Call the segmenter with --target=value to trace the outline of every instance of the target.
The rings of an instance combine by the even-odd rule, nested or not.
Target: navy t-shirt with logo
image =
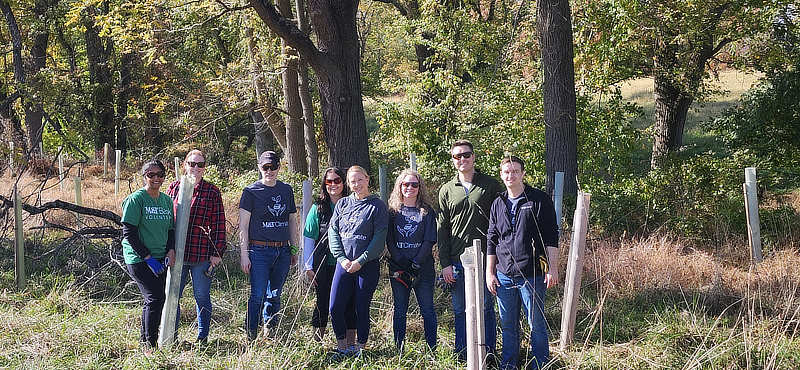
[[[296,209],[293,191],[290,186],[278,180],[274,186],[268,186],[258,181],[244,188],[240,201],[239,207],[251,213],[248,234],[250,240],[269,241],[290,241],[289,220],[290,214],[296,213]]]
[[[426,210],[424,216],[419,208],[402,206],[398,212],[391,212],[389,231],[387,246],[393,260],[401,266],[408,266],[410,262],[416,258],[417,263],[424,266],[433,263],[430,249],[437,239],[436,216],[432,210]],[[425,246],[426,250],[421,250],[425,241],[430,242]]]

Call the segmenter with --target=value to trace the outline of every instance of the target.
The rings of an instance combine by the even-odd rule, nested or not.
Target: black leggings
[[[326,327],[328,322],[330,297],[331,286],[336,265],[329,265],[323,262],[316,273],[315,280],[317,284],[315,288],[316,298],[316,303],[312,314],[311,325],[316,328]],[[347,314],[345,318],[347,329],[356,329],[356,322],[354,302],[351,302],[347,310]]]
[[[149,268],[145,262],[141,262],[134,264],[128,264],[127,269],[136,282],[144,300],[144,304],[141,317],[142,323],[140,341],[154,347],[156,346],[159,334],[159,329],[163,307],[165,302],[166,273],[156,276]]]

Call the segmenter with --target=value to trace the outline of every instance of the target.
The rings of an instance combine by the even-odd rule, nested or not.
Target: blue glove
[[[157,276],[164,272],[165,268],[165,266],[158,260],[154,258],[150,257],[150,258],[145,259],[145,261],[152,272]]]

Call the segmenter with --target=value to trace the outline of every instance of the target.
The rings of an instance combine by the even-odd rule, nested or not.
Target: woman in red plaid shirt
[[[224,208],[220,190],[214,185],[203,180],[206,162],[204,153],[196,149],[188,153],[183,163],[185,174],[195,177],[196,183],[192,198],[187,238],[184,255],[184,263],[181,278],[180,292],[181,296],[190,272],[196,306],[198,321],[198,344],[206,345],[211,320],[212,306],[210,298],[211,274],[213,268],[221,262],[226,246],[226,228]],[[167,192],[177,205],[180,180],[175,180],[169,187]],[[180,307],[178,307],[178,317],[180,317]]]

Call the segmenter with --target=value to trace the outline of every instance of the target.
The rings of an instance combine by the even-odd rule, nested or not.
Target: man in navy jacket
[[[487,257],[486,284],[491,293],[497,296],[503,339],[500,369],[516,369],[519,355],[519,323],[520,309],[524,306],[531,332],[531,353],[534,357],[530,367],[534,369],[545,365],[549,359],[548,333],[543,311],[545,289],[558,284],[558,231],[554,206],[548,194],[523,183],[524,163],[520,158],[510,156],[501,160],[500,175],[507,189],[492,204],[487,235]]]

